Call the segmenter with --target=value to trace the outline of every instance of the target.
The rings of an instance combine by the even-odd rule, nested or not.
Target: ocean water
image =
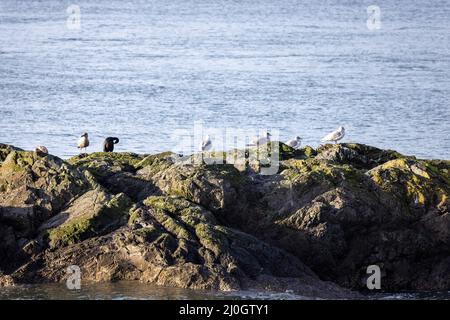
[[[274,292],[240,291],[224,292],[216,291],[183,289],[157,286],[149,284],[138,283],[135,281],[119,281],[121,282],[109,283],[86,284],[82,286],[80,290],[70,290],[63,284],[20,285],[15,287],[1,288],[0,293],[0,300],[86,300],[165,300],[169,299],[182,300],[212,300],[284,300],[314,300],[319,298],[299,295],[289,292]],[[395,293],[384,293],[367,294],[361,295],[360,299],[377,300],[450,300],[450,292]]]
[[[77,153],[76,140],[86,130],[91,136],[91,146],[87,151],[100,151],[104,136],[118,136],[121,140],[115,150],[147,153],[174,150],[177,140],[176,129],[192,130],[195,121],[203,121],[205,130],[239,128],[278,130],[282,141],[301,135],[304,144],[317,146],[325,134],[341,125],[346,126],[347,134],[343,141],[364,143],[426,158],[450,159],[450,1],[378,1],[214,0],[171,0],[167,1],[135,0],[70,0],[0,0],[0,141],[28,149],[45,144],[53,154],[66,158]],[[80,29],[67,28],[67,7],[74,3],[80,7]],[[367,24],[367,6],[376,4],[380,9],[380,29],[371,30]]]
[[[182,300],[190,299],[195,300],[203,300],[208,299],[221,300],[225,299],[230,300],[248,299],[259,300],[280,300],[284,299],[295,300],[314,299],[310,297],[306,297],[287,292],[268,292],[246,291],[222,292],[218,291],[198,290],[164,287],[147,284],[139,283],[135,281],[122,281],[113,283],[102,283],[82,285],[81,290],[70,290],[63,284],[20,285],[15,287],[1,288],[0,293],[0,300],[22,300],[20,299],[47,300],[57,299],[68,300],[163,300],[169,299]]]

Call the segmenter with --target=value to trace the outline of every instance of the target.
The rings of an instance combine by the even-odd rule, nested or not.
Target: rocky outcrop
[[[35,237],[41,224],[51,218],[65,208],[68,203],[91,187],[89,181],[82,172],[60,159],[51,155],[41,156],[33,152],[22,151],[9,145],[0,150],[4,158],[0,167],[0,270],[11,271],[26,259],[29,241]]]
[[[450,161],[424,160],[404,156],[396,152],[358,144],[325,145],[316,150],[309,147],[295,150],[280,142],[256,149],[194,155],[182,157],[169,153],[154,155],[140,155],[129,153],[97,153],[71,158],[67,162],[52,156],[23,151],[0,144],[0,269],[4,274],[0,283],[64,281],[68,265],[79,265],[85,281],[137,280],[162,285],[198,289],[233,290],[247,288],[289,290],[306,295],[324,297],[351,297],[352,293],[344,288],[360,290],[365,289],[366,267],[375,264],[382,269],[382,288],[388,290],[448,290],[450,286],[450,222],[449,217]],[[279,171],[270,175],[259,174],[275,154]]]

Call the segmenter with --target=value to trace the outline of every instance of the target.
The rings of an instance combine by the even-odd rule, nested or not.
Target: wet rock
[[[132,153],[97,152],[87,155],[79,155],[71,158],[67,161],[76,167],[90,172],[98,179],[107,178],[119,172],[136,172],[136,165],[140,163],[145,157],[145,155],[139,155]]]

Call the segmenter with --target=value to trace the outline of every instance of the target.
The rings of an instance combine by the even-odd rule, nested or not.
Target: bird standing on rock
[[[286,142],[286,146],[287,145],[295,149],[298,149],[299,148],[301,144],[301,139],[302,141],[301,137],[298,136],[294,139],[290,140]]]
[[[341,126],[338,129],[326,135],[321,141],[324,142],[328,141],[332,141],[336,143],[340,140],[345,136],[345,128]]]
[[[262,145],[266,144],[271,141],[271,134],[268,132],[267,131],[265,136],[258,136],[253,139],[250,144],[246,145],[249,146],[256,146],[258,147]]]
[[[200,151],[207,151],[211,150],[212,146],[212,141],[209,135],[208,134],[202,142],[201,141],[200,148],[199,146]]]
[[[103,145],[103,152],[113,152],[114,150],[114,144],[120,143],[119,142],[119,138],[115,137],[107,137],[104,142]]]
[[[89,145],[88,133],[82,133],[84,134],[79,138],[77,146],[80,150],[80,153],[84,147],[85,151],[86,153],[86,149]]]

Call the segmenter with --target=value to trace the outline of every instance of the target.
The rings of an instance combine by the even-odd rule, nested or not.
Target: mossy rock
[[[272,164],[278,166],[280,161],[293,158],[300,159],[306,159],[316,155],[316,151],[312,148],[308,146],[299,149],[295,149],[281,142],[276,141],[258,146],[250,146],[244,149],[233,149],[226,152],[222,151],[215,151],[198,153],[191,156],[186,163],[195,164],[201,164],[205,163],[209,166],[214,166],[218,167],[222,165],[233,165],[238,171],[243,172],[249,169],[254,172],[261,173],[261,167],[270,167]]]
[[[392,160],[372,169],[367,173],[376,184],[381,187],[384,191],[394,195],[404,202],[413,207],[421,206],[427,208],[431,206],[448,205],[450,190],[450,182],[449,170],[450,166],[448,161],[437,162],[432,160],[418,160],[401,158],[401,159]]]
[[[157,196],[151,196],[143,201],[144,205],[157,209],[164,210],[173,213],[175,213],[191,206],[193,204],[188,201],[182,198],[175,197]]]
[[[105,152],[98,152],[85,155],[78,155],[69,159],[68,162],[74,166],[91,172],[95,177],[102,178],[121,171],[130,172],[134,173],[137,169],[136,165],[140,164],[144,158],[145,160],[145,155],[140,155],[133,153]]]
[[[402,158],[407,158],[403,155],[393,150],[384,150],[374,147],[362,144],[350,143],[345,143],[341,144],[327,144],[320,146],[317,150],[317,159],[329,161],[342,164],[348,164],[354,166],[355,168],[368,170],[393,159]]]
[[[209,250],[217,257],[223,254],[227,251],[229,246],[227,238],[227,228],[217,225],[217,221],[213,214],[199,206],[181,198],[161,196],[151,196],[144,201],[145,205],[151,208],[151,214],[164,228],[168,233],[179,239],[184,239],[193,243],[197,243]]]
[[[4,161],[9,154],[13,151],[25,151],[21,149],[14,146],[1,143],[0,144],[0,163]]]
[[[152,242],[156,240],[161,236],[161,232],[153,226],[147,226],[149,227],[145,227],[137,229],[133,231],[134,235],[138,237],[141,237],[143,242]]]
[[[126,223],[132,203],[128,197],[122,193],[111,197],[103,192],[96,194],[96,200],[100,207],[91,212],[86,212],[69,219],[57,227],[47,230],[47,233],[50,247],[52,248],[69,245],[86,239],[95,236],[111,231],[122,224]]]
[[[277,157],[277,160],[280,161],[294,158],[299,159],[305,159],[316,153],[312,148],[307,146],[303,148],[297,149],[291,147],[287,145],[282,142],[276,141],[272,141],[257,147],[250,150],[250,158],[254,157],[259,160],[271,158],[272,156]]]
[[[290,160],[283,162],[283,167],[282,176],[291,181],[301,179],[303,180],[311,178],[316,181],[331,183],[336,185],[343,181],[357,184],[365,180],[364,172],[349,165],[345,164],[338,164],[320,160],[313,158],[304,160],[290,159]]]
[[[8,170],[15,172],[20,172],[28,170],[31,170],[31,167],[35,162],[38,159],[36,153],[28,151],[23,151],[11,150],[3,161],[2,166],[2,171]]]
[[[184,199],[178,197],[156,196],[150,196],[142,203],[151,209],[152,216],[169,232],[178,238],[195,241],[192,235],[193,231],[199,223],[213,224],[217,223],[216,219],[210,212],[205,210],[199,206]]]
[[[297,149],[297,154],[300,154],[295,157],[298,159],[305,159],[314,157],[317,155],[317,151],[313,148],[309,146],[307,146]]]
[[[5,193],[1,205],[5,207],[29,207],[31,203],[35,209],[33,219],[37,226],[46,219],[60,210],[73,198],[89,189],[90,185],[89,182],[81,172],[71,166],[60,158],[50,155],[41,156],[34,152],[13,150],[0,165],[0,191]],[[32,203],[24,199],[34,199]]]
[[[165,152],[157,154],[145,156],[143,159],[133,164],[136,169],[140,169],[149,166],[157,167],[161,165],[165,165],[173,163],[173,159],[176,159],[176,155],[174,153],[170,152]]]
[[[171,196],[175,196],[184,198],[194,203],[201,205],[209,210],[218,210],[231,203],[235,198],[238,190],[244,186],[248,178],[239,172],[233,165],[226,164],[218,165],[201,165],[175,164],[151,177],[151,181],[160,189],[163,194]]]
[[[156,196],[151,196],[144,201],[144,204],[152,209],[151,211],[152,215],[164,228],[168,233],[179,239],[184,239],[194,243],[198,242],[204,247],[213,252],[216,257],[223,253],[228,246],[228,242],[225,233],[221,230],[226,228],[218,226],[215,217],[208,211],[184,199],[176,197]]]
[[[221,228],[214,225],[209,224],[205,223],[200,223],[195,226],[195,233],[198,240],[202,246],[213,252],[216,257],[217,257],[226,252],[229,248],[229,242],[226,236],[226,234],[222,233]]]
[[[215,224],[217,222],[213,214],[198,205],[187,200],[183,198],[178,197],[160,196],[149,196],[143,203],[147,206],[156,209],[163,210],[176,216],[185,224],[191,227],[195,227],[195,225],[201,222],[207,223],[211,223]]]

